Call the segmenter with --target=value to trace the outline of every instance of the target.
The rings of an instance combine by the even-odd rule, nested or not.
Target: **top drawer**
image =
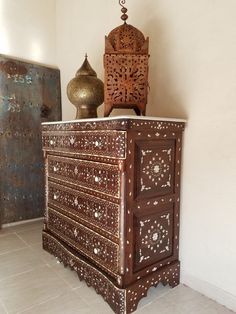
[[[68,131],[63,132],[61,131],[49,131],[43,132],[42,141],[44,150],[51,151],[74,153],[85,155],[102,156],[112,158],[120,158],[125,159],[126,155],[126,131],[121,131],[109,130],[107,131],[76,131],[78,132]]]

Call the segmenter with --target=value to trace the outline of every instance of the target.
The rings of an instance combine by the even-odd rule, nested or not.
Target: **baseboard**
[[[26,220],[24,220],[16,222],[8,223],[4,224],[1,226],[2,228],[13,227],[18,225],[30,223],[34,222],[41,221],[45,218],[41,217],[39,218],[32,219]]]
[[[219,288],[207,282],[197,278],[193,276],[182,271],[181,276],[181,283],[182,283],[191,288],[201,293],[211,299],[223,305],[229,309],[235,311],[236,313],[236,296],[231,294],[226,291]]]

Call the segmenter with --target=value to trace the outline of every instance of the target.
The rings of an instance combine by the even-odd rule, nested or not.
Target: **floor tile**
[[[195,302],[194,301],[195,305],[192,309],[192,312],[195,314],[233,314],[233,312],[229,310],[228,309],[212,300],[210,300],[203,296],[205,302],[199,305]],[[185,312],[186,314],[187,312],[187,308]]]
[[[86,303],[91,305],[93,303],[99,302],[103,300],[104,299],[100,296],[102,295],[97,294],[94,288],[90,287],[87,286],[85,282],[83,282],[83,284],[80,288],[76,289],[76,292]]]
[[[83,285],[78,276],[76,272],[71,270],[69,267],[63,267],[65,266],[61,263],[58,263],[53,266],[51,266],[53,271],[55,271],[58,276],[66,282],[69,286],[69,287],[73,289],[81,287]]]
[[[19,313],[30,314],[54,314],[52,313],[59,314],[73,314],[77,313],[82,314],[91,314],[90,310],[87,304],[80,298],[78,296],[74,291],[70,291],[58,297],[51,299],[46,302],[31,308],[25,311]]]
[[[44,302],[50,299],[67,293],[69,289],[59,277],[47,266],[46,266],[36,268],[36,269],[23,274],[6,279],[0,282],[0,296],[1,300],[7,309],[10,314],[19,312]]]
[[[0,314],[7,314],[7,311],[6,311],[0,301]]]
[[[32,229],[24,231],[17,232],[17,235],[24,241],[29,245],[31,245],[37,243],[41,243],[42,241],[42,226],[38,226],[36,229]]]
[[[169,286],[165,286],[165,287],[161,284],[160,284],[156,287],[151,287],[148,291],[147,297],[142,298],[139,302],[138,305],[138,309],[143,308],[143,307],[148,305],[149,304],[153,301],[156,300],[169,292],[170,292],[171,288]]]
[[[9,227],[2,228],[0,231],[0,234],[7,234],[19,232],[24,231],[31,230],[39,228],[43,226],[43,219],[42,219],[34,221],[25,223],[24,223],[17,225]]]
[[[22,241],[16,234],[13,234],[1,235],[1,231],[0,233],[0,255],[11,251],[20,249],[28,246],[27,245],[27,244]]]
[[[34,268],[42,265],[43,261],[38,258],[35,254],[32,254],[32,251],[28,248],[24,248],[16,251],[11,252],[1,255],[0,256],[0,281],[18,274],[34,269]]]
[[[170,314],[231,314],[233,313],[222,306],[211,300],[197,292],[183,285],[180,285],[174,289],[170,290],[170,292],[155,300],[155,299],[149,304],[138,311],[137,310],[137,314]]]
[[[51,254],[50,254],[42,248],[42,242],[38,242],[38,243],[33,244],[28,247],[32,250],[32,254],[34,254],[38,256],[38,258],[42,259],[47,265],[55,266],[60,262]]]
[[[92,302],[89,306],[90,313],[103,314],[114,314],[114,312],[111,308],[103,299],[99,299],[94,302]]]

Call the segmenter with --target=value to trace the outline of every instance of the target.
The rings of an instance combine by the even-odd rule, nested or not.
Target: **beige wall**
[[[147,110],[149,115],[187,118],[188,122],[185,134],[183,164],[181,229],[181,238],[180,249],[182,265],[182,281],[236,310],[236,230],[235,226],[236,216],[236,40],[236,0],[177,0],[130,0],[127,1],[130,17],[129,22],[141,29],[150,37],[151,50],[150,67],[150,84],[151,88]],[[102,61],[104,49],[104,37],[111,29],[120,24],[120,9],[115,0],[86,1],[72,0],[57,0],[57,40],[58,64],[62,71],[63,107],[63,119],[73,119],[75,114],[74,109],[67,99],[65,93],[66,85],[82,62],[85,52],[89,54],[89,59],[100,77],[103,78],[103,70]]]
[[[56,7],[55,0],[0,0],[0,53],[11,56],[38,62],[51,65],[56,65],[56,26],[55,22],[56,18],[55,16],[56,12],[55,7]]]

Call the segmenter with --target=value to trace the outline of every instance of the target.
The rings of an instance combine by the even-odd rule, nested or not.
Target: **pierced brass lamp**
[[[76,73],[75,77],[69,83],[67,87],[67,96],[70,101],[77,109],[76,119],[91,118],[97,118],[97,107],[103,103],[104,99],[104,85],[102,81],[97,78],[97,74],[92,68],[88,61],[87,54],[83,63],[80,69]]]

